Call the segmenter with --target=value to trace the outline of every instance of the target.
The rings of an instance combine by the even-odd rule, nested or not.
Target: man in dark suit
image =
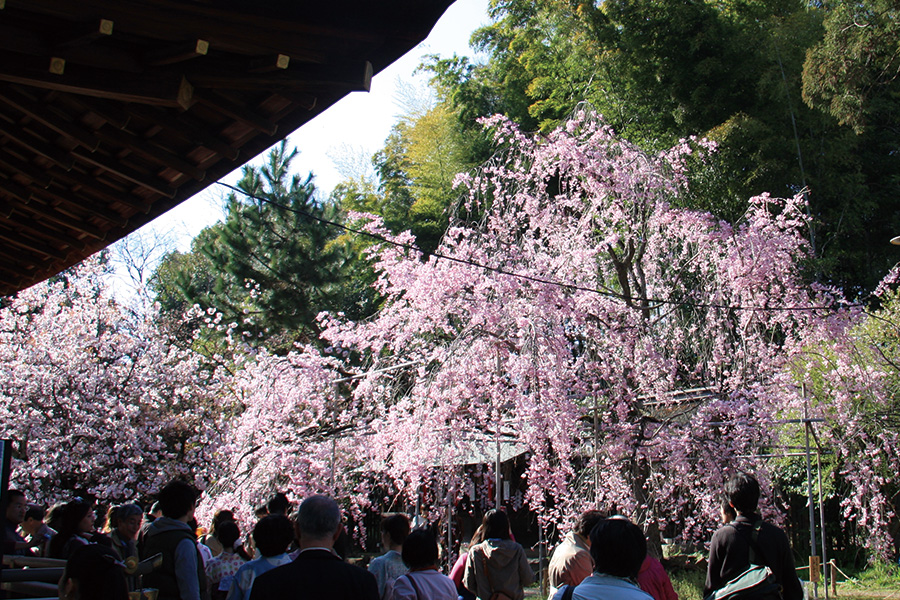
[[[274,569],[258,577],[253,583],[250,600],[303,600],[307,599],[362,600],[380,600],[375,577],[364,569],[345,563],[334,551],[334,545],[343,530],[340,508],[334,500],[325,496],[312,496],[303,501],[298,511],[296,522],[300,545],[300,554],[293,562]]]

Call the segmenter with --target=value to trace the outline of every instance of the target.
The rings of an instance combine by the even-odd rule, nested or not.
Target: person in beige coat
[[[548,571],[551,597],[556,593],[557,589],[564,585],[577,586],[593,572],[593,560],[590,553],[590,532],[605,516],[598,510],[590,510],[581,514],[575,524],[574,528],[554,550],[550,559]]]
[[[503,511],[492,509],[485,514],[482,524],[485,538],[483,542],[470,549],[462,584],[481,600],[491,600],[492,595],[499,592],[512,600],[522,600],[524,596],[524,588],[533,582],[533,574],[521,545],[511,540],[508,517]]]

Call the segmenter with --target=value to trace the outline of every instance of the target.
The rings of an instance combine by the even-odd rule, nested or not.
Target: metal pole
[[[810,556],[816,556],[815,517],[815,510],[812,491],[812,479],[810,449],[810,422],[805,422],[805,435],[807,482],[809,522],[810,526]],[[814,581],[814,598],[818,600],[818,583]],[[808,416],[807,412],[807,408],[804,409],[805,416]],[[810,580],[814,579],[810,570]]]
[[[495,508],[500,509],[502,503],[501,476],[501,444],[498,430],[496,437],[496,452],[495,475],[495,484],[496,488],[495,495]]]
[[[447,518],[448,519],[447,526],[447,551],[446,556],[448,571],[453,565],[452,561],[453,535],[453,523],[452,496],[448,495]]]
[[[594,396],[594,412],[593,416],[594,434],[593,455],[594,467],[594,479],[595,509],[600,510],[600,479],[598,455],[599,449],[599,426],[598,403],[598,398],[596,394]]]
[[[820,525],[822,529],[820,538],[821,544],[823,572],[823,580],[825,600],[829,600],[829,582],[831,574],[829,572],[826,544],[825,517],[822,484],[821,449],[817,446],[818,496],[820,517],[819,515]],[[810,429],[813,424],[809,424]]]
[[[336,476],[336,434],[332,432],[331,449],[331,489],[333,494],[337,494],[335,478]],[[335,382],[334,385],[334,400],[331,409],[332,424],[336,427],[336,413],[339,395],[339,383]]]
[[[544,560],[544,530],[539,517],[535,517],[538,519],[539,537],[539,557],[540,587],[541,592],[543,593],[545,589]]]
[[[495,487],[496,485],[495,498],[495,508],[499,510],[502,504],[501,475],[501,443],[500,439],[502,423],[502,415],[498,397],[496,406],[497,414],[497,423],[495,436],[496,440]],[[502,370],[500,353],[498,348],[496,356],[496,364],[498,384],[502,377]]]

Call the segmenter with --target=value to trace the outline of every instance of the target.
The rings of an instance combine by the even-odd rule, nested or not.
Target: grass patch
[[[881,600],[897,592],[900,588],[900,566],[882,561],[878,561],[859,571],[847,573],[851,578],[844,581],[843,577],[838,577],[838,593],[854,600]]]
[[[702,593],[705,582],[705,572],[695,569],[672,569],[669,573],[672,584],[675,591],[678,595],[679,600],[702,600]]]
[[[900,589],[900,567],[883,561],[878,561],[856,575],[856,582],[852,585],[866,588],[877,588]]]

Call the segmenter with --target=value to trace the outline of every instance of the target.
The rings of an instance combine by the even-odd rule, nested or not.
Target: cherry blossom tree
[[[617,137],[598,117],[585,110],[548,135],[527,135],[502,117],[486,120],[499,148],[495,158],[473,175],[457,177],[461,198],[454,222],[435,253],[423,256],[410,233],[392,234],[376,216],[356,214],[357,225],[383,241],[371,249],[383,306],[375,317],[355,322],[340,314],[320,314],[322,343],[275,355],[243,343],[239,329],[212,306],[188,319],[221,332],[227,350],[203,357],[161,335],[150,314],[141,319],[109,298],[98,260],[6,300],[0,312],[0,435],[16,439],[15,483],[47,501],[74,490],[111,502],[145,496],[174,474],[193,478],[208,489],[198,516],[227,506],[249,521],[251,509],[277,489],[298,498],[321,491],[347,499],[352,513],[401,501],[420,501],[427,517],[440,518],[471,492],[489,503],[493,456],[504,447],[527,457],[523,489],[503,502],[514,509],[526,504],[547,528],[590,506],[630,515],[656,540],[664,529],[698,542],[707,540],[724,479],[731,468],[753,469],[770,492],[780,464],[765,458],[797,437],[791,419],[821,418],[820,441],[834,449],[834,485],[854,490],[844,498],[844,512],[875,550],[885,550],[884,523],[893,516],[889,500],[900,457],[896,427],[878,425],[895,412],[898,360],[891,348],[897,323],[896,297],[867,319],[831,289],[804,283],[806,213],[802,199],[753,198],[744,219],[732,226],[702,212],[679,208],[688,173],[710,148],[701,140],[685,140],[666,152],[650,156]],[[770,501],[763,514],[778,514]]]
[[[32,498],[47,502],[76,492],[106,502],[143,499],[156,492],[171,476],[190,478],[202,486],[212,475],[210,458],[218,443],[216,398],[221,378],[214,370],[201,368],[199,357],[170,343],[155,327],[151,315],[137,317],[111,297],[102,263],[96,256],[58,277],[32,287],[4,300],[0,321],[0,437],[14,439],[13,485],[29,491]]]
[[[511,436],[528,454],[526,501],[548,523],[562,520],[589,504],[628,514],[652,531],[669,526],[690,540],[706,539],[726,473],[734,467],[758,471],[765,487],[771,485],[764,455],[779,444],[780,418],[800,415],[804,405],[799,381],[789,368],[815,344],[842,330],[854,315],[840,309],[840,296],[829,289],[803,284],[805,210],[801,199],[753,198],[745,218],[735,227],[702,213],[673,207],[684,190],[686,170],[705,148],[700,140],[685,140],[669,151],[651,157],[620,139],[594,115],[584,111],[548,136],[529,136],[501,117],[488,120],[500,149],[495,159],[475,175],[457,179],[465,194],[458,224],[449,230],[435,256],[418,254],[408,234],[392,236],[375,217],[366,221],[369,232],[391,240],[376,252],[379,291],[387,300],[377,318],[359,324],[326,317],[325,337],[367,359],[371,373],[352,391],[372,432],[370,470],[380,469],[414,497],[423,484],[436,485],[459,498],[469,486],[459,468],[474,446],[488,450]],[[400,372],[383,368],[400,364],[414,365]]]
[[[842,536],[848,544],[871,547],[883,556],[890,556],[893,549],[887,526],[896,517],[897,501],[900,485],[896,477],[900,463],[900,404],[897,399],[900,388],[900,365],[897,342],[900,331],[900,292],[896,288],[898,267],[894,267],[876,291],[882,306],[869,312],[861,319],[832,320],[833,329],[820,341],[795,359],[791,367],[791,378],[805,382],[806,407],[812,416],[824,419],[824,423],[816,423],[813,443],[827,452],[823,459],[832,472],[823,485],[825,496],[837,498],[844,518]],[[803,443],[799,438],[792,443]]]
[[[226,441],[215,452],[223,474],[208,488],[199,510],[200,519],[210,517],[217,508],[230,507],[243,522],[252,523],[253,509],[277,491],[287,491],[292,498],[300,498],[317,493],[326,493],[348,500],[348,506],[356,512],[368,504],[364,482],[356,469],[365,462],[365,449],[358,445],[366,433],[355,426],[359,407],[352,399],[348,401],[339,391],[342,363],[335,358],[324,356],[311,347],[302,347],[283,356],[269,354],[265,350],[241,357],[242,364],[230,384],[234,415],[228,422]]]

